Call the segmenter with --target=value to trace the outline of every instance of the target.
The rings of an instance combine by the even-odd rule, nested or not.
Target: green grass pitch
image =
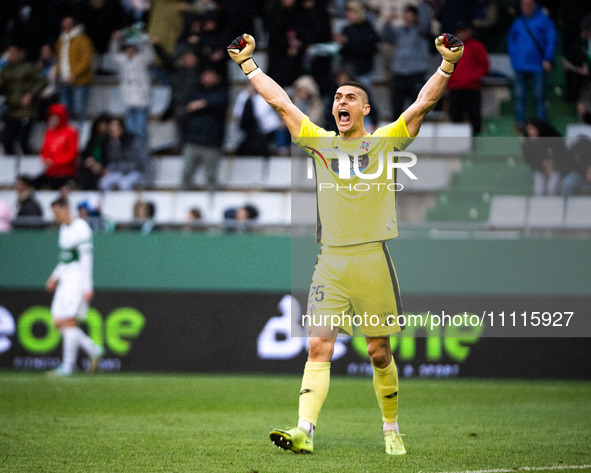
[[[517,469],[521,467],[558,467],[554,471],[591,471],[591,468],[569,469],[565,466],[591,465],[591,382],[559,381],[469,380],[401,380],[400,403],[400,424],[408,454],[403,457],[388,457],[383,451],[380,416],[370,378],[332,377],[330,392],[319,420],[314,455],[298,455],[275,448],[267,438],[271,428],[292,426],[296,420],[300,376],[233,375],[100,374],[93,378],[82,375],[67,379],[46,379],[42,374],[0,371],[0,471],[13,473],[34,472],[182,472],[292,473],[303,472],[434,472]]]

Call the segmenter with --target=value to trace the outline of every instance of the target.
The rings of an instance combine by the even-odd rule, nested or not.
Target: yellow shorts
[[[352,336],[354,326],[358,326],[363,334],[370,337],[387,336],[404,328],[398,324],[397,316],[403,314],[399,288],[394,267],[385,242],[374,242],[365,244],[342,247],[323,247],[317,261],[309,294],[307,313],[307,325],[336,327]]]

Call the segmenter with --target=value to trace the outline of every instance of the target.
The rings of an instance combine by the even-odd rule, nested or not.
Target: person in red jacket
[[[489,65],[487,50],[483,43],[473,37],[471,27],[463,23],[457,23],[454,34],[464,43],[464,52],[461,60],[448,83],[447,88],[449,92],[449,114],[452,121],[456,123],[463,121],[464,115],[466,113],[472,126],[473,134],[479,133],[481,129],[481,100],[482,78],[488,73]]]
[[[78,133],[76,129],[69,124],[69,115],[66,106],[62,104],[53,104],[48,108],[47,115],[48,113],[47,122],[48,126],[40,153],[45,169],[44,173],[36,179],[36,188],[46,184],[52,189],[56,190],[59,189],[75,178],[76,172],[78,152]]]

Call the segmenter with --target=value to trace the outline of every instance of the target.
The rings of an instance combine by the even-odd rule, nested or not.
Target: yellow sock
[[[373,385],[381,412],[383,421],[387,423],[393,423],[397,421],[398,413],[398,374],[393,357],[391,363],[385,368],[381,368],[373,367]]]
[[[302,382],[299,403],[299,421],[303,421],[308,422],[315,426],[321,409],[328,392],[330,379],[330,362],[307,362],[305,366]]]

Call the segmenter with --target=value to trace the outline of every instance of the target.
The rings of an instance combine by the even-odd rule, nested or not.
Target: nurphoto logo
[[[377,153],[377,169],[373,172],[367,172],[369,165],[369,157],[368,153],[350,155],[343,150],[336,148],[323,148],[319,150],[311,147],[305,147],[310,153],[319,166],[336,174],[340,180],[351,180],[353,176],[363,180],[374,181],[383,176],[385,171],[387,181],[393,181],[395,169],[400,169],[412,180],[418,179],[411,169],[417,162],[416,154],[405,151],[384,151]],[[365,183],[368,188],[373,188],[378,184],[382,187],[387,187],[388,190],[402,190],[403,186],[398,183],[391,182],[387,183],[375,183],[371,186]],[[314,179],[313,162],[309,159],[307,170],[307,179]],[[319,182],[319,189],[335,188],[335,184]],[[409,159],[401,162],[401,158]],[[337,189],[344,187],[337,185]]]

